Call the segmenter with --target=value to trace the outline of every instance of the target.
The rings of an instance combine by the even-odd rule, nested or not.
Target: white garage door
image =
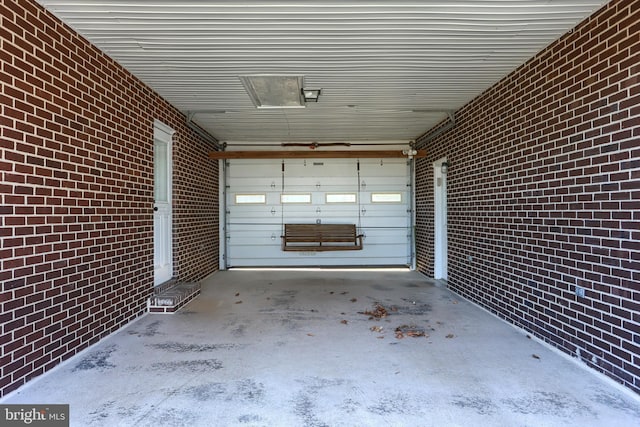
[[[410,167],[406,159],[288,159],[283,160],[227,160],[225,171],[226,177],[225,259],[227,267],[270,266],[372,266],[411,265],[412,244]],[[358,250],[317,252],[281,251],[281,236],[286,223],[355,224],[364,236],[364,249]]]

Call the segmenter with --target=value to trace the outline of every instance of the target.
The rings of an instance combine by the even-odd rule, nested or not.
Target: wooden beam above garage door
[[[399,158],[408,157],[407,153],[400,150],[348,150],[340,151],[336,150],[332,151],[312,151],[314,150],[296,151],[278,150],[276,151],[213,151],[208,154],[211,159],[275,159],[298,158]],[[416,150],[412,157],[426,157],[426,150]]]

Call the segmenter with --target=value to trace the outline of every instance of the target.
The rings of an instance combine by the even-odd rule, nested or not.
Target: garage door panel
[[[365,237],[365,242],[368,244],[378,244],[383,245],[387,243],[403,243],[407,241],[408,232],[406,228],[401,228],[385,229],[366,227],[362,227],[360,230]]]
[[[382,227],[386,225],[397,227],[408,227],[409,223],[408,219],[400,216],[384,215],[384,213],[380,213],[367,211],[366,215],[362,215],[360,220],[360,224],[365,227]]]
[[[283,252],[279,241],[269,243],[270,236],[262,236],[258,239],[235,240],[229,255],[233,261],[228,266],[312,266],[321,265],[334,266],[347,265],[351,266],[356,265],[374,266],[379,265],[410,265],[410,260],[407,250],[408,242],[395,243],[387,242],[374,243],[374,239],[369,239],[362,250],[327,252],[317,252],[313,251],[301,252]]]
[[[241,259],[234,261],[233,267],[261,267],[268,266],[289,267],[293,268],[300,267],[321,267],[326,266],[343,267],[363,266],[362,261],[357,258],[339,258],[328,260],[311,256],[306,257],[292,258],[263,258]],[[378,258],[372,257],[365,266],[407,266],[409,265],[403,257],[382,257]]]
[[[271,235],[271,233],[277,233],[278,237],[281,235],[282,227],[279,221],[270,223],[269,222],[257,223],[254,222],[250,223],[229,223],[227,228],[229,232],[233,233],[233,237],[244,235],[253,235],[266,234]]]
[[[258,181],[265,179],[281,178],[282,172],[281,174],[282,167],[281,162],[265,162],[261,160],[244,159],[240,160],[227,161],[227,177],[235,180],[238,179],[242,180],[252,178],[258,178]],[[264,178],[266,177],[273,177],[271,178]]]
[[[282,186],[282,180],[281,176],[264,176],[266,177],[254,178],[246,178],[242,177],[234,178],[234,190],[238,191],[239,190],[243,191],[247,189],[252,190],[259,188],[268,191],[276,189],[280,190]]]
[[[346,215],[337,215],[339,214],[331,215],[310,215],[304,216],[295,216],[285,217],[284,223],[299,224],[312,224],[310,223],[319,224],[352,224],[358,226],[358,220],[350,216]]]
[[[281,237],[283,230],[279,220],[270,224],[266,223],[257,224],[255,223],[231,223],[228,227],[228,237],[227,242],[229,246],[231,256],[244,257],[244,248],[249,248],[249,252],[245,253],[253,255],[260,248],[269,248],[270,258],[281,251]],[[255,250],[250,248],[255,246]]]
[[[409,167],[406,159],[400,158],[393,159],[389,158],[384,159],[360,159],[360,170],[361,176],[383,177],[386,176],[398,176],[398,170]]]
[[[288,206],[284,210],[284,216],[285,222],[295,222],[299,223],[316,222],[316,219],[320,219],[323,223],[325,219],[331,218],[333,223],[337,223],[338,218],[346,223],[352,223],[357,220],[358,213],[357,209],[352,210],[346,209],[334,209],[336,210],[325,209],[321,207],[319,212],[317,206],[307,206],[309,207],[303,208],[290,209]]]
[[[398,188],[406,188],[407,184],[406,177],[391,176],[383,177],[376,177],[366,176],[362,175],[360,180],[361,184],[364,184],[365,190],[371,190],[374,186],[378,190],[383,187],[388,186],[386,187],[392,188],[397,191]]]
[[[408,206],[404,202],[404,197],[403,199],[403,203],[394,204],[380,203],[365,203],[361,204],[361,207],[366,209],[372,213],[381,213],[385,215],[400,216],[407,216]]]
[[[243,214],[237,214],[232,222],[227,222],[228,226],[240,225],[252,225],[273,224],[281,226],[282,220],[281,215],[276,215],[266,214],[260,217],[245,215],[247,214],[241,213]]]
[[[383,265],[391,265],[390,259],[396,259],[398,265],[406,265],[410,264],[409,258],[407,255],[403,255],[406,251],[405,245],[391,245],[386,248],[380,246],[376,247],[375,246],[371,247],[367,254],[367,259],[377,260]],[[376,265],[375,263],[370,265]]]
[[[232,267],[251,266],[251,267],[264,266],[353,266],[362,265],[366,266],[385,265],[410,265],[410,259],[404,255],[395,255],[403,253],[406,248],[402,245],[386,247],[372,247],[365,253],[361,251],[315,252],[281,252],[279,247],[264,245],[250,245],[238,245],[235,249],[239,254],[252,253],[252,257],[246,257],[230,255],[233,259]],[[363,263],[362,258],[366,255],[367,263]],[[336,258],[336,254],[341,255]]]
[[[243,252],[233,253],[236,251],[241,251],[243,246],[247,247],[251,247],[251,253],[253,254],[258,247],[266,247],[271,248],[271,256],[274,256],[274,253],[281,251],[281,231],[270,233],[243,233],[241,232],[234,234],[232,238],[229,238],[228,243],[233,245],[233,250],[230,255],[234,256],[241,255]],[[274,239],[271,238],[273,233]]]
[[[340,182],[339,178],[327,179],[322,180],[297,180],[294,182],[285,182],[283,191],[285,194],[294,193],[308,193],[312,191],[332,192],[357,193],[357,179],[350,183]]]
[[[351,171],[357,171],[357,159],[321,158],[316,159],[285,159],[285,164],[286,176],[297,177],[307,177],[338,176],[351,177],[355,176]]]
[[[281,224],[282,220],[280,213],[271,214],[271,212],[267,211],[262,212],[258,215],[242,211],[236,211],[232,209],[229,211],[229,215],[234,215],[233,222],[229,222],[229,224],[240,223],[246,224],[247,223],[251,224],[270,223],[268,224],[275,223]]]

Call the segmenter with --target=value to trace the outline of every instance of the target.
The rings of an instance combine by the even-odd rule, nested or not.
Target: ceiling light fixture
[[[445,161],[441,165],[441,172],[444,176],[445,175],[448,173],[448,169],[450,165],[449,163]]]
[[[321,94],[321,89],[311,89],[303,88],[301,91],[303,98],[305,102],[318,102],[319,97]]]

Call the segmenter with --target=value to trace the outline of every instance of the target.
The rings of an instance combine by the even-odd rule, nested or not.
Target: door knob
[[[158,207],[154,207],[153,211],[154,209],[154,211],[158,211]]]

